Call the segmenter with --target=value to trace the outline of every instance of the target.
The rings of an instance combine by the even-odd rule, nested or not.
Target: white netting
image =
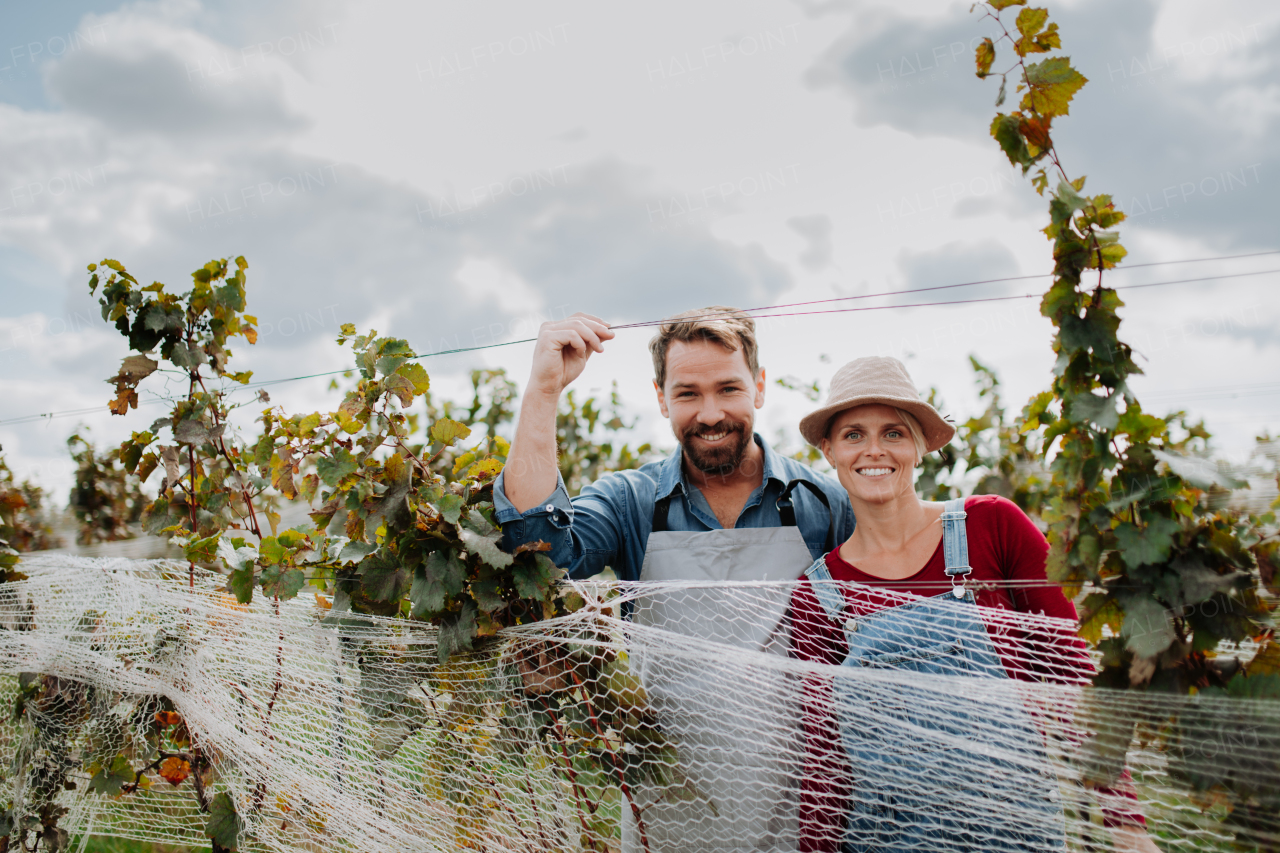
[[[588,605],[574,614],[484,638],[474,653],[441,665],[433,629],[404,620],[333,614],[307,592],[293,601],[240,606],[211,580],[191,591],[179,564],[55,557],[24,560],[28,580],[0,586],[0,670],[7,709],[27,672],[25,716],[0,728],[6,762],[0,800],[32,814],[50,797],[67,810],[60,824],[70,830],[207,846],[205,805],[225,792],[243,824],[239,844],[246,850],[758,850],[833,849],[846,839],[858,850],[1121,850],[1138,815],[1163,850],[1276,849],[1280,703],[1205,694],[1189,697],[1082,687],[1090,661],[1072,644],[1073,626],[1054,619],[983,608],[982,623],[967,623],[909,596],[864,589],[849,633],[856,651],[850,666],[798,658],[795,647],[821,640],[819,626],[787,618],[796,584],[580,586]],[[620,605],[652,611],[694,598],[742,629],[735,642],[764,642],[772,651],[747,651],[693,623],[676,632],[624,620]],[[212,766],[181,772],[197,750]]]

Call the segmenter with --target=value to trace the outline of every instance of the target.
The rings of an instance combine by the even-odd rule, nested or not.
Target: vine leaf
[[[1026,77],[1030,87],[1021,104],[1023,110],[1033,110],[1038,113],[1049,116],[1068,115],[1069,105],[1075,94],[1087,82],[1087,78],[1071,67],[1069,57],[1055,57],[1027,66]]]
[[[316,469],[321,481],[332,487],[336,487],[341,480],[356,471],[358,467],[357,459],[346,448],[338,448],[331,457],[322,457],[316,461]]]
[[[294,599],[306,581],[302,570],[285,566],[269,566],[263,569],[261,577],[261,583],[265,594],[275,596],[282,600]]]
[[[449,447],[457,440],[467,438],[471,432],[470,428],[459,422],[448,418],[441,418],[432,425],[429,434],[432,441]]]
[[[415,393],[420,395],[427,393],[430,387],[430,380],[426,370],[420,363],[412,362],[403,365],[396,370],[397,374],[409,380],[413,387]]]
[[[1121,523],[1114,531],[1121,549],[1124,562],[1131,570],[1143,565],[1154,565],[1162,563],[1168,556],[1173,543],[1173,535],[1180,529],[1177,521],[1161,517],[1155,517],[1148,522],[1145,527],[1140,528],[1128,522]]]
[[[175,787],[179,786],[191,773],[191,766],[188,761],[177,756],[170,756],[163,761],[158,770],[159,775]]]
[[[246,604],[252,602],[255,586],[255,576],[253,567],[249,566],[232,571],[228,577],[227,590],[235,595],[239,603]]]
[[[1176,638],[1167,608],[1150,596],[1142,595],[1131,598],[1124,602],[1125,617],[1122,633],[1126,638],[1126,647],[1139,657],[1149,658],[1159,654],[1169,647]]]
[[[472,638],[476,636],[477,630],[476,618],[478,611],[474,602],[467,600],[462,603],[460,612],[444,619],[441,623],[438,636],[438,659],[443,664],[456,653],[472,649]]]
[[[980,78],[984,78],[989,75],[991,66],[995,58],[995,49],[994,44],[991,38],[987,37],[982,42],[977,49],[975,54],[976,72],[976,76]]]
[[[506,568],[512,564],[514,557],[500,548],[501,532],[492,526],[478,511],[473,509],[469,513],[459,529],[459,535],[467,549],[495,568]]]
[[[230,797],[226,792],[220,792],[213,799],[209,807],[210,816],[204,833],[216,844],[230,850],[236,850],[243,825]]]

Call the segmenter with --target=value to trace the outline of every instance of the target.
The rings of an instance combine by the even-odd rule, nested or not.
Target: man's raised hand
[[[563,390],[582,373],[591,354],[603,351],[603,342],[612,339],[615,334],[604,321],[594,316],[579,312],[564,320],[542,324],[536,343],[529,385],[530,392],[538,393],[558,399]]]

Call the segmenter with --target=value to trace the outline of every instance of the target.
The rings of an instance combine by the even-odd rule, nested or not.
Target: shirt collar
[[[667,497],[678,490],[687,493],[683,475],[683,450],[679,444],[669,458],[662,463],[658,484],[657,499]],[[773,480],[786,485],[785,473],[782,469],[782,459],[762,438],[758,433],[753,433],[753,439],[762,450],[764,455],[764,484]]]

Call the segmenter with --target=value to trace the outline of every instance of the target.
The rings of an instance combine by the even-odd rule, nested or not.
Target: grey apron
[[[798,806],[803,744],[797,686],[778,668],[752,667],[748,661],[695,659],[669,646],[659,651],[638,641],[630,651],[631,661],[666,736],[676,743],[684,787],[645,783],[632,789],[633,804],[640,809],[648,853],[683,851],[761,851],[793,853],[798,845]],[[666,530],[670,496],[657,501],[640,577],[640,581],[690,583],[638,597],[632,617],[635,623],[755,652],[789,656],[790,646],[789,603],[792,587],[717,586],[722,582],[794,581],[813,560],[796,524],[791,494],[797,484],[809,488],[827,508],[831,518],[825,547],[834,547],[835,521],[825,494],[808,480],[788,483],[777,503],[782,527],[680,532]],[[625,853],[646,851],[629,801],[622,807],[622,848]]]

